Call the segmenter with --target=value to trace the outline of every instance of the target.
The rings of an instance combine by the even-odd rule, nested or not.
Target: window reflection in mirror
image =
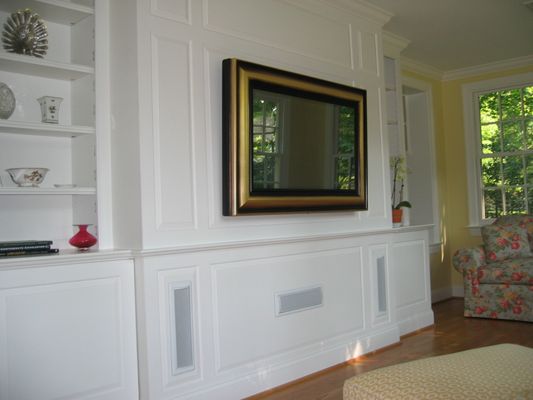
[[[356,169],[355,154],[356,111],[354,107],[310,99],[272,91],[253,89],[252,93],[253,103],[251,142],[253,146],[252,159],[252,191],[275,189],[296,190],[354,190]]]

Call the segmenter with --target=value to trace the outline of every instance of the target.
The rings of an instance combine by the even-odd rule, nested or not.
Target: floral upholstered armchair
[[[533,321],[533,216],[515,215],[498,218],[492,225],[482,227],[483,245],[471,248],[459,249],[453,256],[453,265],[463,276],[465,296],[464,301],[464,315],[468,317],[475,317],[529,321]]]

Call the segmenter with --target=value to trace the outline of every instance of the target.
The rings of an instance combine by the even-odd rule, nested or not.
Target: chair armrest
[[[456,270],[460,272],[465,276],[469,273],[471,274],[475,272],[480,267],[486,264],[486,260],[484,246],[480,245],[479,246],[468,248],[462,248],[456,251],[453,257],[452,261],[454,266]]]

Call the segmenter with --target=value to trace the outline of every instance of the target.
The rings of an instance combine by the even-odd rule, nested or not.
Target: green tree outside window
[[[478,97],[481,153],[479,161],[483,199],[483,218],[495,218],[502,215],[533,212],[533,85],[524,87],[508,89],[482,94]]]

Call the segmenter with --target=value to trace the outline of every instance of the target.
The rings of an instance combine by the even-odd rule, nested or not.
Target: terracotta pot
[[[394,224],[401,224],[403,211],[402,209],[392,209],[392,220]]]

